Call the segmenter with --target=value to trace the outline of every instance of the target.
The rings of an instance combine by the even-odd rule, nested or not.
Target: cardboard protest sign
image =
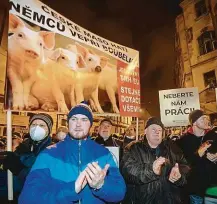
[[[184,126],[188,125],[188,119],[189,113],[196,109],[200,109],[200,105],[199,98],[198,89],[196,88],[180,88],[182,89],[177,89],[163,90],[159,91],[160,108],[161,118],[161,119],[165,126],[169,127],[174,126]]]

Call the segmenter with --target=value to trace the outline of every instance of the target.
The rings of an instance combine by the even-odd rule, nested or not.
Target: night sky
[[[159,109],[158,90],[175,88],[173,68],[175,64],[174,42],[175,30],[175,17],[182,12],[179,6],[180,0],[72,0],[60,0],[56,1],[50,0],[42,0],[49,6],[74,22],[96,34],[110,40],[123,45],[139,50],[140,54],[140,70],[142,102],[142,107],[147,109],[151,115],[159,116]]]

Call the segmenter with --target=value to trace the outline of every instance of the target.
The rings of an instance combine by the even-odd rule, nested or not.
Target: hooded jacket
[[[206,188],[217,185],[217,164],[214,163],[210,161],[206,158],[206,154],[202,157],[201,158],[198,154],[198,150],[201,145],[205,142],[207,141],[211,142],[211,146],[208,150],[208,152],[213,153],[217,153],[217,133],[213,130],[206,131],[205,135],[200,137],[195,136],[192,128],[189,128],[186,134],[185,134],[176,142],[177,144],[182,150],[191,168],[191,171],[189,175],[187,187],[188,193],[192,194],[193,195],[204,196],[206,189]]]
[[[162,142],[156,149],[151,148],[146,139],[145,141],[133,142],[127,153],[126,152],[121,163],[121,170],[127,184],[135,184],[135,203],[138,204],[176,204],[181,203],[180,196],[180,190],[179,186],[185,185],[186,181],[186,175],[189,170],[187,163],[182,153],[179,148],[172,143],[167,140]],[[156,175],[153,170],[153,162],[160,156],[167,158],[167,162],[162,168],[161,175]],[[170,172],[172,168],[177,162],[180,168],[181,178],[173,184],[168,180]]]
[[[85,204],[102,204],[108,202],[118,202],[122,200],[125,194],[125,183],[109,151],[105,148],[89,138],[85,140],[74,140],[69,135],[62,141],[49,147],[39,155],[28,176],[22,192],[19,198],[19,204],[53,204],[57,203],[66,204],[77,203],[79,202]],[[106,164],[110,164],[107,174],[104,181],[104,185],[99,190],[95,190],[86,185],[82,191],[78,195],[75,191],[75,182],[81,172],[86,168],[87,164],[98,160],[99,167],[104,168]]]

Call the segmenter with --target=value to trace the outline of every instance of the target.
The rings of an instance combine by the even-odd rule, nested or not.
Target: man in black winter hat
[[[192,111],[189,115],[189,123],[192,125],[200,118],[204,116],[206,117],[205,113],[201,110],[195,109],[197,110]]]
[[[186,175],[188,171],[187,161],[185,160],[181,151],[175,144],[168,140],[163,141],[164,125],[159,119],[155,117],[150,117],[146,123],[145,128],[145,137],[144,141],[140,141],[132,144],[127,153],[123,157],[121,164],[121,170],[126,182],[131,185],[131,184],[135,184],[135,191],[129,199],[130,192],[128,192],[124,201],[123,204],[134,203],[177,203],[175,204],[181,203],[180,192],[180,186],[183,186],[186,182]]]
[[[190,196],[190,203],[195,203],[202,204],[204,201],[205,192],[208,187],[217,185],[217,163],[216,165],[217,159],[217,135],[215,131],[208,129],[210,128],[209,123],[209,119],[207,115],[203,111],[199,110],[195,110],[189,114],[189,122],[191,126],[186,133],[182,136],[180,140],[176,140],[178,145],[182,150],[191,168],[191,172],[187,184],[187,191]]]
[[[150,117],[146,122],[145,128],[146,130],[149,126],[154,124],[159,126],[163,129],[161,130],[164,130],[164,126],[162,122],[160,122],[162,121],[155,117]]]

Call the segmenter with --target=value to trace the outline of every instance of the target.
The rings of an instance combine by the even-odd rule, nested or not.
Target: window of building
[[[217,49],[217,41],[215,37],[215,32],[213,31],[206,31],[201,34],[201,35],[198,39],[200,54],[201,55],[207,54],[208,53]]]
[[[211,86],[216,86],[216,79],[215,70],[214,70],[204,73],[204,82],[206,88],[208,85]]]
[[[187,33],[186,34],[188,44],[189,42],[190,44],[193,39],[193,32],[192,27],[190,28],[186,31]]]
[[[207,9],[205,0],[200,0],[195,4],[195,8],[196,16],[197,18],[205,14],[207,14]]]

